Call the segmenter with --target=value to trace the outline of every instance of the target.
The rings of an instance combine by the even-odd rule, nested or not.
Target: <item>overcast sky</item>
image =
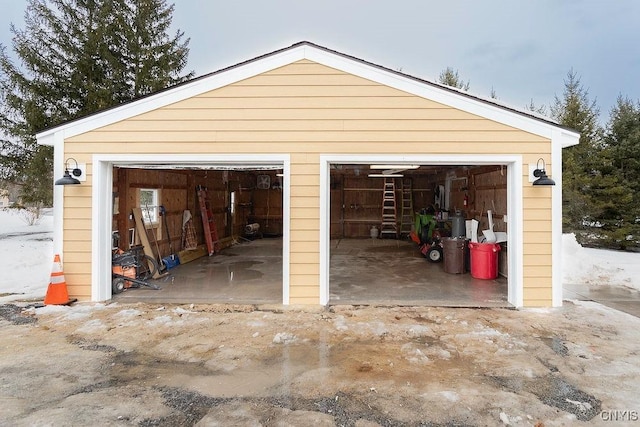
[[[429,80],[435,81],[442,70],[449,66],[458,70],[461,77],[470,82],[470,92],[488,97],[493,89],[501,101],[522,109],[533,99],[536,105],[550,105],[556,95],[561,96],[567,72],[573,68],[578,74],[591,99],[595,99],[601,111],[601,120],[606,121],[618,95],[622,94],[636,101],[640,99],[640,0],[454,0],[444,1],[424,0],[269,0],[242,1],[234,0],[175,0],[174,27],[182,29],[190,40],[189,69],[200,75],[306,40],[386,67]],[[2,15],[0,19],[0,43],[11,46],[10,22],[22,28],[26,0],[0,0]]]

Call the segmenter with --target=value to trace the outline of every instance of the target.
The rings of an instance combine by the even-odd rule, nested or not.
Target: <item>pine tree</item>
[[[174,8],[163,0],[28,0],[24,29],[10,28],[13,35],[13,51],[20,64],[14,64],[5,46],[0,46],[0,128],[2,135],[0,154],[0,178],[22,185],[25,200],[47,204],[51,204],[52,160],[51,148],[36,145],[35,132],[120,104],[191,78],[193,73],[181,74],[186,65],[189,39],[183,41],[184,33],[178,30],[173,37],[168,34]]]
[[[606,246],[624,249],[640,246],[640,103],[635,104],[627,98],[620,96],[611,112],[605,133],[600,166],[597,172],[600,181],[597,189],[601,194],[596,192],[592,198],[592,203],[599,209],[595,212],[601,225],[603,242]]]
[[[552,117],[562,125],[575,129],[580,133],[580,141],[578,145],[563,149],[563,232],[576,232],[579,241],[588,234],[580,232],[586,226],[593,222],[594,215],[592,207],[588,199],[588,195],[591,190],[595,161],[601,148],[601,129],[598,124],[599,111],[595,101],[589,101],[588,91],[582,87],[579,77],[574,71],[570,70],[564,83],[564,91],[562,99],[556,96],[554,103],[550,108]]]
[[[127,72],[133,88],[133,97],[138,97],[167,87],[184,80],[184,77],[178,74],[186,65],[188,50],[188,39],[181,43],[184,33],[179,31],[171,38],[168,33],[171,22],[174,6],[167,6],[166,0],[124,0],[132,12],[129,24],[125,33],[129,55],[126,61],[129,65]]]
[[[461,89],[465,91],[468,91],[470,87],[469,81],[465,82],[461,79],[457,70],[455,70],[451,67],[448,67],[440,73],[438,80],[439,83],[449,86]]]
[[[613,163],[613,167],[617,170],[621,178],[627,181],[636,195],[640,198],[640,102],[634,103],[630,99],[619,96],[616,104],[611,112],[604,139],[605,147],[610,151]]]
[[[545,105],[536,106],[534,102],[532,97],[529,104],[525,106],[525,109],[534,113],[536,113],[545,116],[547,115],[547,109]]]

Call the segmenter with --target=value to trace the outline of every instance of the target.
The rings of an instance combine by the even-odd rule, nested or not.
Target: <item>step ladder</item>
[[[395,182],[393,178],[385,178],[383,191],[382,210],[382,219],[380,233],[381,238],[389,237],[396,238],[398,237],[397,217]]]
[[[401,217],[401,221],[400,232],[401,236],[407,235],[408,236],[412,230],[412,227],[414,219],[414,214],[412,192],[412,181],[410,178],[402,179],[402,194]]]
[[[207,188],[202,186],[197,186],[196,188],[203,225],[204,236],[208,251],[209,257],[219,250],[219,240],[216,226],[212,212]]]

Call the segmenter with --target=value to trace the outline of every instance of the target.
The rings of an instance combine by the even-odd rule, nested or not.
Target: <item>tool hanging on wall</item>
[[[168,270],[178,265],[179,263],[178,259],[175,253],[171,236],[169,226],[169,219],[165,207],[161,205],[159,208],[159,214],[163,219],[165,227],[168,244],[169,252],[168,256],[162,258],[162,261]]]
[[[166,270],[166,266],[162,263],[162,255],[159,246],[156,234],[156,231],[153,225],[151,218],[151,211],[148,205],[149,204],[145,204],[146,216],[149,220],[149,227],[147,228],[151,230],[151,235],[155,245],[157,253],[157,256],[154,257],[158,263],[160,270],[162,271]],[[143,223],[144,221],[144,215],[143,217]]]

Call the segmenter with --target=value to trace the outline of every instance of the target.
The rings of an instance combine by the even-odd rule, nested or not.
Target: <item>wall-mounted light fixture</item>
[[[549,178],[546,173],[544,160],[541,157],[537,162],[535,171],[533,169],[533,175],[537,178],[532,185],[537,185],[554,186],[556,182]],[[542,162],[542,167],[540,167],[540,162]]]
[[[68,158],[65,162],[65,171],[63,177],[55,181],[54,185],[71,185],[80,184],[80,180],[75,177],[80,177],[82,174],[82,170],[78,166],[78,162],[73,158]],[[69,167],[69,162],[71,159],[75,163],[75,167],[71,169]]]

